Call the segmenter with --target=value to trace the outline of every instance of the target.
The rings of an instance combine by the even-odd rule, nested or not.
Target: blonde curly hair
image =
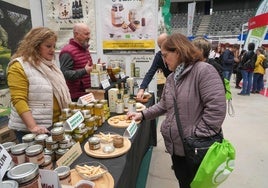
[[[18,47],[16,51],[11,58],[11,60],[12,60],[18,57],[22,57],[24,61],[26,61],[32,64],[33,65],[39,65],[41,56],[39,50],[40,46],[45,40],[53,38],[54,38],[56,42],[57,38],[57,36],[55,32],[50,29],[46,27],[37,27],[30,30],[19,43]]]

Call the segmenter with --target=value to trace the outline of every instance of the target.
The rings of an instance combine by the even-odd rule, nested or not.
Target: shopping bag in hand
[[[235,153],[235,149],[229,141],[225,139],[223,139],[222,143],[217,142],[213,143],[207,152],[201,163],[195,176],[191,184],[191,188],[215,188],[219,185],[224,181],[225,181],[232,171],[233,171],[234,167]]]

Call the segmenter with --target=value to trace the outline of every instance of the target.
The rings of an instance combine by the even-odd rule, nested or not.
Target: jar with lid
[[[112,5],[111,14],[111,21],[113,26],[117,27],[121,27],[123,22],[123,11],[124,9],[122,4],[118,3]]]
[[[72,103],[68,103],[70,104],[68,105],[71,110],[78,108],[77,107],[77,103],[75,102],[70,102]]]
[[[46,138],[46,148],[49,150],[56,150],[58,147],[58,143],[52,139],[52,136],[50,136]]]
[[[30,146],[25,150],[26,154],[26,161],[29,162],[34,163],[40,165],[43,163],[44,163],[44,157],[43,146],[39,144],[35,144],[35,145]]]
[[[86,126],[88,129],[88,134],[91,135],[94,133],[94,129],[95,119],[94,117],[89,117],[91,118],[86,118],[84,121]]]
[[[104,113],[103,104],[97,103],[99,104],[95,104],[94,107],[94,114],[95,116],[99,116],[103,117],[104,115],[103,111]]]
[[[95,119],[98,127],[102,126],[103,122],[103,120],[101,116],[95,116]]]
[[[121,97],[121,96],[120,92],[118,95],[117,93],[117,97],[118,99],[116,101],[116,113],[119,114],[123,114],[124,112],[124,103]]]
[[[133,96],[134,95],[132,95],[129,100],[128,103],[128,112],[136,112],[136,102]]]
[[[91,150],[95,150],[100,149],[100,145],[101,147],[100,142],[100,138],[96,137],[91,137],[88,139],[89,149]]]
[[[60,148],[55,151],[56,156],[56,160],[60,159],[68,150],[69,152],[69,149],[60,149]]]
[[[44,148],[44,155],[49,155],[51,158],[52,162],[56,161],[55,160],[55,152],[52,150],[50,150],[46,148]]]
[[[28,146],[28,144],[26,143],[21,143],[19,144],[18,144],[14,146],[11,147],[11,154],[13,162],[18,165],[19,164],[25,163],[26,162],[26,158],[25,151]]]
[[[6,149],[6,150],[10,155],[11,153],[11,147],[16,145],[16,143],[14,142],[6,142],[1,145]]]
[[[73,139],[77,142],[82,143],[84,140],[84,136],[81,134],[73,134]]]
[[[52,140],[55,141],[62,141],[64,138],[64,128],[62,127],[56,127],[52,129],[51,132]]]
[[[94,115],[94,103],[90,103],[86,105],[85,108],[85,109],[89,110],[91,115]]]
[[[67,119],[71,116],[71,109],[69,108],[64,108],[61,110],[61,114],[62,118]]]
[[[53,171],[57,172],[59,179],[61,184],[67,185],[71,185],[71,178],[70,167],[66,166],[60,166],[58,167]]]
[[[73,140],[71,135],[65,135],[64,138],[64,140],[60,141],[59,144],[59,148],[62,149],[67,149],[71,148],[73,144]]]
[[[85,106],[84,104],[78,103],[77,104],[77,109],[84,110]]]
[[[81,110],[81,112],[84,118],[88,118],[91,117],[90,110]]]
[[[36,134],[28,133],[30,134],[27,134],[22,137],[22,141],[23,143],[27,143],[28,145],[32,145],[36,142],[35,141]]]
[[[53,127],[63,127],[64,125],[64,121],[57,121],[59,122],[55,122],[53,125]]]
[[[53,166],[52,159],[50,155],[44,155],[44,163],[43,163],[40,165],[38,166],[42,169],[51,170],[53,170]]]
[[[14,180],[19,184],[19,188],[41,188],[41,182],[39,172],[39,167],[37,164],[33,163],[22,163],[24,164],[20,164],[14,167],[9,171],[8,170],[7,176],[9,179]]]
[[[76,109],[78,108],[71,110],[71,114],[73,115],[79,111],[80,111],[80,109]]]
[[[36,136],[35,139],[35,143],[38,144],[42,145],[44,149],[45,145],[45,141],[48,136],[47,134],[40,134]]]
[[[2,182],[2,184],[3,188],[18,188],[19,184],[14,180],[6,180]]]

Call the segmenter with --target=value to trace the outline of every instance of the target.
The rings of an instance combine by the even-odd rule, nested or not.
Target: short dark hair
[[[249,43],[248,46],[248,50],[252,51],[253,50],[255,49],[255,43]]]

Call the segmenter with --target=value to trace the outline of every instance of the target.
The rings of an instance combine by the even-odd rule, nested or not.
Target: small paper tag
[[[106,80],[101,81],[102,88],[105,89],[109,87],[110,87],[110,83],[108,79],[104,79]]]
[[[136,132],[137,128],[137,125],[135,121],[133,119],[132,121],[129,125],[125,131],[123,136],[126,137],[130,138],[129,139],[133,137],[133,136]]]
[[[90,93],[82,96],[78,99],[78,103],[81,104],[86,105],[87,104],[95,101],[95,98],[93,93]]]
[[[72,148],[65,153],[61,158],[56,161],[57,166],[70,166],[82,153],[82,151],[81,146],[79,142],[76,143],[76,144],[72,146]]]
[[[39,171],[41,179],[41,183],[42,187],[49,188],[55,187],[56,188],[56,187],[61,188],[61,185],[59,180],[58,175],[56,171],[43,169],[39,169]]]
[[[9,154],[4,147],[0,144],[0,177],[1,177],[0,179],[2,179],[6,172],[12,160],[11,156]]]
[[[77,112],[69,118],[66,121],[64,125],[64,128],[67,130],[72,131],[81,124],[84,120],[84,118],[81,112],[79,111]]]

